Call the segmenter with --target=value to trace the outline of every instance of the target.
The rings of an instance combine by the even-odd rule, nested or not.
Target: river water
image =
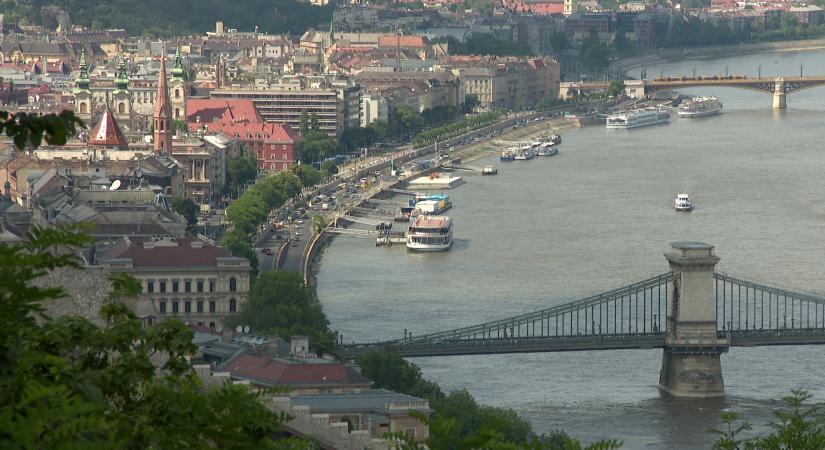
[[[718,95],[725,104],[722,116],[691,120],[673,118],[670,124],[627,131],[590,127],[565,132],[559,156],[504,164],[491,157],[473,164],[493,163],[500,169],[497,177],[467,177],[467,184],[449,192],[454,202],[455,242],[452,251],[441,254],[409,254],[400,246],[377,248],[368,241],[338,237],[324,254],[317,279],[317,292],[334,327],[349,341],[371,341],[402,337],[404,328],[416,334],[468,325],[557,305],[669,270],[663,255],[671,241],[695,240],[710,243],[722,259],[716,269],[742,278],[802,291],[825,294],[825,143],[825,87],[789,95],[788,111],[773,112],[769,94],[729,88],[684,89],[689,94]],[[661,350],[639,350],[426,358],[414,359],[425,375],[447,390],[466,388],[482,403],[516,409],[540,432],[562,429],[586,442],[609,436],[625,441],[625,448],[707,449],[714,441],[708,429],[719,424],[719,413],[731,407],[762,428],[781,397],[799,386],[825,401],[825,347],[802,347],[735,348],[722,357],[727,396],[724,400],[675,400],[661,397],[657,387]],[[800,63],[805,74],[825,74],[825,52],[757,54],[716,60],[689,61],[647,67],[648,76],[691,74],[757,74],[760,64],[762,76],[798,75]],[[697,208],[691,214],[675,214],[672,205],[675,194],[687,191]]]

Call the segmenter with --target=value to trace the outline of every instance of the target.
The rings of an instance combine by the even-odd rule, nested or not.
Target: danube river
[[[324,254],[317,280],[318,295],[333,326],[348,342],[401,338],[405,328],[416,334],[478,323],[563,303],[669,270],[663,255],[671,241],[695,240],[714,244],[721,261],[716,269],[747,279],[825,296],[825,87],[789,94],[788,111],[773,111],[769,94],[726,88],[689,89],[685,93],[719,96],[725,105],[722,116],[691,120],[673,118],[670,124],[628,131],[591,127],[565,132],[559,156],[507,163],[488,158],[473,164],[493,163],[500,169],[497,177],[468,177],[467,183],[451,192],[456,239],[452,251],[441,254],[409,254],[400,246],[376,248],[368,241],[338,237]],[[586,441],[609,436],[625,441],[625,448],[707,449],[712,444],[709,428],[717,425],[720,412],[731,407],[757,426],[764,426],[778,400],[796,386],[810,390],[818,400],[825,400],[825,347],[784,347],[780,348],[735,348],[722,357],[727,396],[724,400],[687,401],[661,398],[657,386],[662,351],[644,350],[424,358],[414,359],[425,375],[447,390],[468,389],[481,403],[516,409],[541,433],[561,429]],[[802,64],[804,74],[825,75],[825,52],[759,54],[707,61],[689,61],[646,68],[649,76],[691,74],[757,74],[760,65],[763,76],[798,75]],[[690,214],[675,213],[672,206],[676,193],[688,192],[697,208]]]

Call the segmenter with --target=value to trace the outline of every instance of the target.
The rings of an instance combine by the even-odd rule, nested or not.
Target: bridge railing
[[[720,273],[714,273],[716,296],[717,327],[720,332],[809,329],[825,330],[825,298],[809,294],[796,292],[752,282]]]
[[[672,281],[672,273],[668,272],[627,286],[591,296],[580,300],[516,316],[448,331],[434,333],[388,342],[386,344],[403,345],[429,344],[465,340],[535,337],[575,336],[582,335],[660,333],[664,331],[669,285]]]

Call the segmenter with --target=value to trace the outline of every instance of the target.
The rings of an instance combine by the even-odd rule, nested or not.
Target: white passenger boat
[[[609,129],[629,129],[646,126],[667,123],[670,119],[670,113],[666,110],[659,108],[650,107],[650,108],[628,111],[612,114],[607,117],[606,126]]]
[[[518,149],[513,147],[511,147],[502,151],[500,159],[500,161],[505,162],[513,161],[515,158]]]
[[[678,194],[676,198],[674,203],[674,207],[676,211],[690,211],[694,208],[687,194]]]
[[[450,217],[446,216],[430,216],[420,215],[412,220],[406,235],[406,246],[409,251],[424,252],[446,251],[450,249],[452,242],[452,221]]]
[[[696,97],[690,100],[684,102],[679,106],[678,115],[681,118],[692,118],[708,116],[720,113],[722,109],[722,104],[716,96],[709,96],[707,97]]]

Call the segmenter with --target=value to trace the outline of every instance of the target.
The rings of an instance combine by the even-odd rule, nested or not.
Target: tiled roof
[[[266,385],[316,386],[328,386],[332,385],[343,386],[361,386],[368,387],[372,384],[370,380],[353,369],[338,362],[310,363],[294,362],[273,359],[265,355],[242,354],[225,364],[223,368],[233,376],[248,379]]]
[[[91,133],[89,143],[91,145],[114,146],[126,146],[128,144],[115,118],[111,111],[107,105],[102,116]]]
[[[186,108],[187,121],[191,123],[195,122],[199,119],[200,123],[208,123],[216,121],[225,122],[241,121],[258,122],[264,122],[254,105],[253,100],[243,99],[191,99],[187,101]]]
[[[228,250],[220,247],[212,246],[204,242],[202,248],[192,248],[191,244],[192,240],[187,238],[177,239],[177,246],[155,246],[151,248],[145,248],[142,242],[134,240],[120,245],[107,254],[108,258],[128,258],[132,260],[134,267],[169,267],[192,266],[217,266],[217,258],[231,256]]]
[[[379,47],[427,47],[429,43],[428,39],[424,36],[419,36],[415,35],[411,36],[388,35],[379,37],[378,44]]]

